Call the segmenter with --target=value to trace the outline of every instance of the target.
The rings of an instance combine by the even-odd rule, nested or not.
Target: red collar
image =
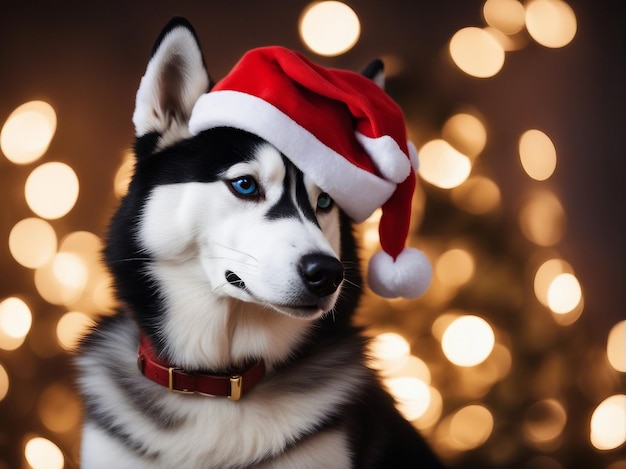
[[[232,374],[216,375],[197,373],[191,373],[167,363],[157,358],[150,340],[142,333],[140,340],[138,355],[138,366],[142,374],[156,383],[169,388],[170,392],[185,394],[198,394],[210,396],[224,396],[234,401],[239,400],[244,394],[248,392],[263,378],[265,371],[265,365],[263,360],[256,361],[244,370]]]

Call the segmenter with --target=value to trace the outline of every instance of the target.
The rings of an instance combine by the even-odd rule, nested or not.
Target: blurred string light
[[[24,452],[26,460],[33,469],[63,469],[65,463],[65,459],[59,447],[51,441],[42,437],[34,437],[27,441]]]
[[[307,47],[317,54],[325,56],[335,56],[345,53],[355,45],[360,35],[360,20],[354,11],[344,3],[336,1],[322,1],[312,3],[302,12],[299,25],[300,36]]]
[[[420,176],[428,182],[440,188],[449,189],[460,185],[467,179],[471,171],[472,166],[469,158],[465,155],[459,152],[446,141],[442,139],[435,139],[424,144],[419,151],[420,159],[420,163],[418,171]]]
[[[577,26],[576,16],[572,9],[565,1],[559,0],[530,0],[526,6],[525,19],[527,30],[531,37],[538,43],[546,47],[553,48],[560,48],[565,46],[571,42],[576,34]]]
[[[56,331],[59,343],[65,350],[74,350],[78,344],[80,339],[95,322],[87,315],[81,312],[71,311],[62,316],[57,325]]]
[[[460,112],[450,117],[444,124],[442,128],[442,137],[458,150],[458,151],[471,158],[477,157],[483,150],[487,141],[487,132],[485,126],[480,118],[471,113],[465,112]]]
[[[437,259],[435,267],[435,274],[437,279],[445,285],[453,288],[462,286],[470,280],[474,274],[475,264],[473,257],[468,251],[460,248],[454,248],[446,251]]]
[[[529,194],[524,204],[519,213],[519,224],[522,232],[527,239],[540,246],[552,246],[558,243],[562,238],[564,234],[566,217],[563,207],[556,195],[547,190],[536,190]]]
[[[582,293],[580,285],[576,277],[570,273],[562,273],[555,277],[550,284],[547,296],[549,308],[556,314],[565,314],[570,312],[575,309],[582,299]]]
[[[626,441],[626,395],[621,394],[608,397],[599,404],[594,411],[591,417],[590,424],[590,440],[594,447],[600,450],[613,450],[623,445]]]
[[[441,423],[438,428],[435,436],[437,445],[442,449],[456,451],[467,451],[478,447],[486,442],[492,434],[494,427],[494,419],[492,413],[485,407],[481,405],[469,405],[459,409],[451,415],[447,416]]]
[[[57,246],[57,236],[52,226],[45,220],[33,217],[24,219],[15,224],[11,230],[9,236],[9,250],[14,259],[22,266],[33,269],[40,267],[50,260],[56,252]]]
[[[0,363],[0,401],[1,401],[5,398],[8,393],[9,389],[9,378],[8,374],[3,366]]]
[[[479,78],[487,78],[492,77],[498,73],[504,65],[505,57],[504,49],[496,39],[486,31],[480,28],[474,27],[467,27],[460,30],[453,35],[449,45],[449,52],[455,64],[464,72],[471,76]]]
[[[626,373],[626,319],[617,323],[610,331],[607,340],[606,352],[609,362],[613,368],[622,373]]]
[[[63,162],[49,162],[41,165],[33,170],[26,180],[25,193],[27,204],[38,216],[48,219],[57,219],[66,215],[74,206],[78,198],[79,190],[79,181],[73,169]]]
[[[424,361],[410,353],[410,346],[404,337],[394,332],[387,332],[376,335],[369,343],[370,366],[379,372],[383,378],[383,382],[396,401],[397,408],[403,415],[417,427],[425,429],[435,424],[441,414],[442,404],[442,398],[438,390],[430,386],[431,375],[428,367]]]
[[[526,410],[524,420],[523,428],[525,437],[532,442],[542,447],[547,444],[553,442],[561,436],[567,422],[567,414],[562,404],[557,399],[548,398],[535,402]]]
[[[489,78],[495,76],[503,67],[507,51],[520,50],[525,44],[524,29],[529,36],[539,44],[551,48],[560,48],[570,43],[576,34],[577,24],[575,13],[564,0],[530,0],[525,3],[515,0],[486,0],[483,5],[483,17],[487,26],[483,28],[477,27],[465,27],[456,32],[452,37],[449,44],[449,53],[456,66],[466,74],[479,78]]]
[[[54,383],[43,390],[38,400],[37,405],[38,412],[42,422],[48,430],[58,433],[64,433],[69,432],[78,427],[80,423],[81,411],[80,404],[75,393],[70,387],[65,384],[59,383]]]
[[[520,160],[524,170],[531,178],[539,181],[543,181],[549,178],[553,173],[556,167],[557,157],[555,146],[549,137],[544,133],[539,130],[533,129],[527,131],[521,136],[519,144],[519,150]]]
[[[517,0],[487,0],[483,6],[483,16],[487,24],[507,35],[512,35],[521,31],[525,25],[525,10],[523,5]]]
[[[453,320],[446,328],[441,338],[441,346],[446,358],[456,365],[466,367],[476,366],[486,360],[493,350],[495,342],[495,338],[493,330],[487,321],[475,315],[464,315]]]
[[[32,324],[32,314],[30,308],[22,299],[15,297],[9,297],[0,302],[0,349],[11,351],[17,349],[23,344]]]
[[[41,101],[31,101],[16,108],[8,117],[0,132],[0,148],[8,160],[16,164],[28,164],[40,158],[47,150],[56,130],[57,120],[55,111],[48,103]]]
[[[495,210],[500,206],[501,198],[500,190],[497,184],[486,176],[477,175],[468,177],[465,183],[452,189],[451,196],[454,203],[459,207],[469,213],[476,215],[480,215],[489,213]]]
[[[130,181],[134,172],[135,160],[134,154],[131,152],[124,153],[122,162],[118,168],[114,178],[114,193],[120,200],[125,195],[126,195]]]

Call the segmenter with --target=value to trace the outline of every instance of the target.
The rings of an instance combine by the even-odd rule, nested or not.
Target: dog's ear
[[[382,89],[384,89],[385,81],[384,69],[384,65],[383,61],[379,59],[375,59],[361,72],[363,76],[367,77],[373,81]]]
[[[209,90],[210,82],[195,31],[187,20],[178,17],[172,19],[165,27],[156,42],[148,65],[139,87],[136,98],[136,105],[133,118],[137,138],[149,134],[159,134],[158,146],[162,147],[189,136],[188,123],[192,108],[199,97]]]

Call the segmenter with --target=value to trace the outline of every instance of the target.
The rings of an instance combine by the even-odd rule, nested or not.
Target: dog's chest
[[[311,467],[350,467],[351,455],[345,430],[339,427],[317,432],[313,432],[328,411],[327,402],[335,400],[331,389],[318,389],[316,395],[302,391],[300,397],[286,395],[273,402],[264,397],[257,402],[237,403],[209,398],[190,397],[195,403],[185,403],[178,408],[184,412],[184,421],[170,429],[148,425],[144,415],[127,413],[124,418],[129,434],[141,441],[142,451],[135,451],[107,432],[88,423],[85,428],[83,446],[83,462],[86,467],[115,467],[122,468],[158,467],[213,468],[246,467],[275,468]]]

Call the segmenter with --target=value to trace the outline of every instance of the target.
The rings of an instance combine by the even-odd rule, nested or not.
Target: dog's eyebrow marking
[[[319,226],[314,210],[310,202],[304,181],[304,176],[302,172],[286,158],[282,156],[286,169],[283,184],[283,192],[280,199],[268,210],[266,216],[269,220],[273,220],[281,218],[304,218],[318,226]]]

